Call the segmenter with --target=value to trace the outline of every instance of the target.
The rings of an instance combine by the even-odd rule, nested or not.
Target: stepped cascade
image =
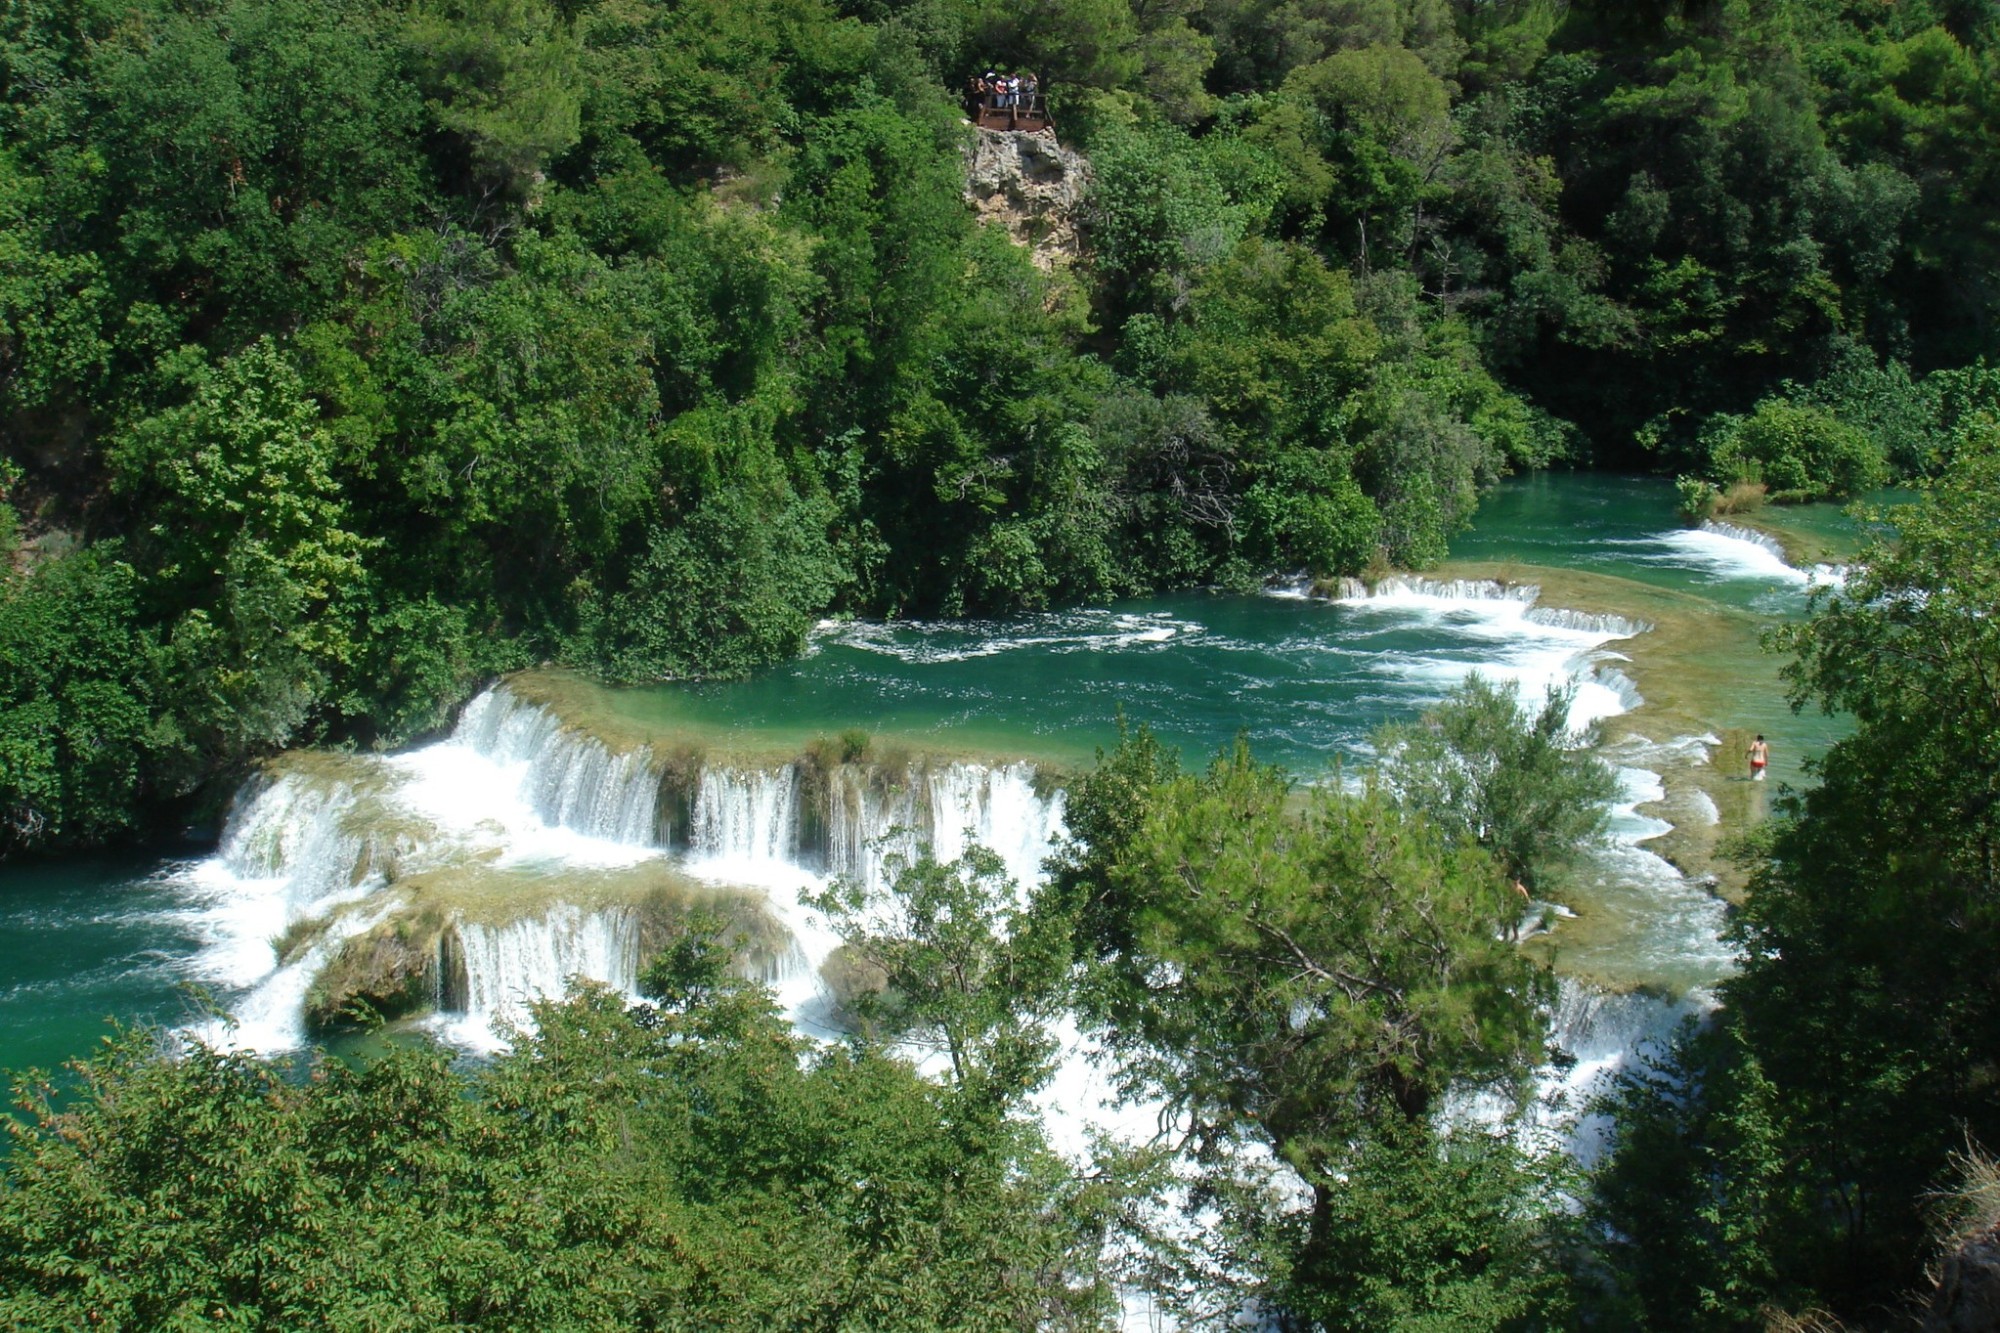
[[[424,938],[429,957],[390,959],[445,1015],[448,1032],[477,1046],[496,1020],[518,1020],[525,999],[557,994],[573,975],[635,991],[644,934],[639,896],[658,880],[627,873],[650,867],[704,884],[759,888],[792,940],[771,958],[745,962],[803,1006],[817,993],[816,967],[835,944],[800,905],[800,893],[841,876],[886,889],[894,857],[955,859],[972,840],[998,852],[1019,885],[1032,884],[1062,829],[1060,791],[1041,791],[1034,765],[913,756],[888,763],[704,762],[692,773],[660,763],[647,745],[619,747],[566,724],[552,708],[520,698],[502,683],[471,701],[450,739],[404,756],[280,762],[240,792],[217,856],[193,870],[234,915],[216,951],[216,981],[247,987],[238,1040],[266,1047],[296,1046],[309,1035],[301,1014],[320,971],[336,963],[349,940],[375,944],[384,921],[420,915],[436,896],[443,919],[398,934]],[[273,942],[293,933],[309,942],[280,957]],[[496,910],[496,879],[510,890]]]

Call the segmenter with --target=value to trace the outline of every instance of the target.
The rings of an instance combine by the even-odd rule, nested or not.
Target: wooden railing
[[[997,131],[1031,133],[1055,130],[1040,92],[1030,95],[1023,93],[1009,99],[1010,105],[1001,105],[1002,98],[991,92],[980,93],[968,88],[966,103],[968,117],[978,128]]]

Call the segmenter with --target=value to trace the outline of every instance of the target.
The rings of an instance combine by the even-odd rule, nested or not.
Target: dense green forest
[[[1721,503],[1738,483],[1802,497],[1935,472],[1997,391],[1983,366],[2000,308],[1995,16],[1984,3],[1589,3],[1381,0],[822,4],[814,0],[126,3],[38,0],[9,8],[0,31],[0,537],[11,555],[0,618],[0,848],[68,848],[140,831],[287,744],[399,742],[437,728],[480,679],[504,667],[557,660],[621,682],[735,673],[796,651],[814,616],[993,613],[1179,586],[1434,563],[1495,476],[1563,460],[1683,473],[1692,504]],[[994,61],[1041,70],[1065,138],[1092,159],[1081,258],[1047,275],[962,202],[964,129],[951,96],[968,69]]]
[[[1303,796],[1242,752],[1190,774],[1139,732],[1073,788],[1070,846],[1043,893],[1011,915],[989,859],[909,866],[893,930],[872,904],[829,897],[855,957],[887,979],[844,1046],[806,1047],[697,930],[647,975],[648,1005],[582,992],[481,1072],[420,1049],[298,1072],[121,1038],[72,1090],[36,1089],[0,1195],[0,1317],[21,1327],[1096,1327],[1137,1284],[1197,1322],[1255,1309],[1312,1329],[1787,1328],[1823,1309],[1855,1328],[1901,1328],[1944,1239],[2000,1219],[1990,1167],[1957,1155],[2000,1144],[2000,373],[2000,6],[1985,0],[1022,0],[21,0],[0,22],[0,854],[94,846],[182,822],[261,755],[300,744],[393,745],[433,731],[493,672],[551,660],[619,683],[736,674],[798,651],[818,615],[982,615],[1307,570],[1328,575],[1434,564],[1497,476],[1552,465],[1644,468],[1679,477],[1690,510],[1910,484],[1923,498],[1786,642],[1797,704],[1851,713],[1856,729],[1743,848],[1754,886],[1735,927],[1746,958],[1716,1017],[1616,1091],[1613,1151],[1594,1178],[1441,1111],[1473,1090],[1517,1118],[1544,1050],[1545,975],[1495,935],[1509,892],[1591,832],[1606,780],[1536,716],[1475,688],[1393,736],[1366,791]],[[958,85],[991,63],[1040,71],[1065,141],[1091,160],[1079,256],[1050,272],[966,206]],[[1192,1177],[1141,1153],[1076,1172],[1033,1126],[1056,1013],[1104,1032],[1132,1088],[1181,1114]],[[1444,790],[1396,756],[1496,756],[1485,787]],[[920,1079],[882,1043],[919,1030],[951,1052],[950,1077]],[[1274,1199],[1258,1155],[1295,1171],[1307,1197]],[[1159,1197],[1183,1199],[1200,1232],[1157,1226]]]

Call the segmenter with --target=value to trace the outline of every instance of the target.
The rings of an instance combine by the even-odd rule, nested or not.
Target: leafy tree
[[[1569,722],[1573,690],[1550,688],[1538,710],[1531,710],[1515,690],[1472,673],[1441,703],[1414,723],[1385,727],[1376,739],[1386,785],[1455,841],[1489,850],[1506,874],[1537,885],[1604,833],[1619,786],[1613,770],[1582,748],[1592,736],[1573,732]]]
[[[188,607],[173,623],[171,646],[194,690],[181,706],[191,725],[210,734],[225,755],[286,743],[297,734],[338,673],[351,663],[357,636],[357,609],[366,594],[365,556],[372,543],[353,532],[334,467],[333,445],[289,360],[267,339],[201,377],[192,401],[139,422],[117,442],[112,460],[123,490],[149,498],[154,521],[144,546],[156,572],[153,596],[168,607]]]
[[[953,1082],[973,1100],[1001,1110],[1046,1081],[1055,1044],[1048,1029],[1064,995],[1070,941],[1058,922],[1031,917],[1017,901],[1021,895],[996,854],[974,844],[952,863],[940,863],[923,854],[909,861],[893,854],[884,864],[894,881],[887,894],[871,894],[859,883],[836,884],[813,901],[828,916],[852,959],[880,980],[849,999],[849,1007],[869,1032],[930,1044],[948,1055]]]
[[[1361,1141],[1342,1167],[1338,1186],[1319,1195],[1313,1224],[1325,1237],[1298,1261],[1278,1290],[1288,1314],[1328,1330],[1502,1329],[1562,1326],[1570,1312],[1568,1264],[1578,1239],[1565,1215],[1559,1159],[1532,1157],[1510,1138],[1484,1129],[1389,1122]]]
[[[516,191],[525,189],[549,161],[575,144],[579,135],[578,54],[575,38],[546,0],[442,0],[413,9],[406,34],[419,68],[427,106],[439,125],[460,139],[472,170],[483,185]]]
[[[1312,1198],[1280,1245],[1278,1299],[1305,1316],[1361,1328],[1374,1316],[1417,1323],[1479,1308],[1496,1324],[1549,1295],[1558,1286],[1539,1262],[1482,1277],[1484,1245],[1536,1246],[1533,1173],[1501,1147],[1433,1129],[1446,1092],[1485,1085],[1510,1102],[1542,1048],[1538,974],[1496,929],[1508,898],[1490,862],[1476,849],[1449,850],[1434,828],[1372,787],[1355,796],[1320,789],[1295,802],[1282,775],[1252,763],[1241,744],[1200,776],[1181,775],[1169,754],[1141,730],[1074,787],[1069,807],[1075,841],[1057,863],[1043,911],[1074,916],[1079,951],[1088,963],[1081,1001],[1122,1059],[1127,1086],[1162,1099],[1207,1160],[1233,1142],[1263,1142],[1304,1179]],[[1405,1198],[1407,1229],[1369,1202],[1376,1186]],[[1489,1220],[1494,1233],[1472,1242],[1443,1217]]]
[[[1770,1308],[1807,1308],[1814,1294],[1798,1282],[1820,1237],[1815,1217],[1824,1178],[1799,1171],[1789,1138],[1783,1097],[1727,1021],[1710,1032],[1684,1031],[1667,1057],[1624,1070],[1603,1108],[1615,1126],[1617,1149],[1595,1176],[1594,1212],[1606,1231],[1599,1245],[1613,1276],[1610,1313],[1623,1326],[1694,1330],[1754,1328]],[[1687,1074],[1700,1071],[1699,1089],[1689,1088]]]
[[[830,601],[839,579],[826,546],[827,506],[791,498],[775,520],[760,513],[744,495],[727,491],[701,502],[681,520],[654,528],[645,554],[632,568],[629,586],[611,597],[601,613],[585,610],[586,631],[596,639],[578,644],[580,650],[605,662],[612,677],[638,681],[678,677],[742,675],[751,668],[798,653],[816,612]]]
[[[94,1317],[126,1327],[183,1321],[437,1327],[595,1326],[877,1328],[1103,1327],[1110,1297],[1097,1269],[1098,1209],[1026,1127],[1003,1119],[966,1123],[949,1094],[881,1056],[834,1051],[808,1057],[761,988],[729,975],[725,954],[694,944],[647,972],[662,1002],[633,1007],[599,987],[536,1007],[535,1029],[489,1069],[463,1073],[437,1048],[396,1048],[360,1067],[319,1060],[300,1079],[253,1057],[194,1045],[166,1054],[151,1033],[124,1033],[78,1070],[79,1085],[59,1103],[50,1083],[29,1079],[17,1089],[24,1112],[0,1188],[0,1315],[11,1327],[52,1330]]]
[[[1710,467],[1717,482],[1756,481],[1769,485],[1777,499],[1847,498],[1884,483],[1888,470],[1878,444],[1857,428],[1847,424],[1825,409],[1794,404],[1781,399],[1766,399],[1748,418],[1721,418],[1708,428]]]
[[[140,579],[115,544],[90,547],[0,583],[0,851],[87,845],[130,830],[141,822],[144,796],[179,794],[173,777],[183,749],[159,696],[162,648],[140,620]]]
[[[1699,1286],[1741,1311],[1760,1299],[1860,1313],[1914,1285],[1926,1249],[1923,1201],[1968,1135],[1989,1142],[1999,1130],[1987,1088],[2000,1026],[1990,981],[2000,949],[1995,903],[1994,743],[2000,727],[1990,687],[2000,646],[1992,622],[2000,445],[1982,431],[1916,507],[1896,511],[1897,537],[1858,561],[1844,590],[1822,594],[1818,615],[1781,637],[1798,656],[1789,670],[1797,702],[1850,711],[1857,726],[1818,765],[1818,781],[1754,843],[1755,880],[1740,923],[1746,968],[1725,986],[1720,1034],[1682,1054],[1672,1084],[1628,1096],[1619,1112],[1634,1128],[1611,1173],[1615,1226],[1642,1251],[1661,1255],[1659,1296],[1643,1296],[1649,1320]],[[1693,1190],[1709,1202],[1698,1233],[1645,1204],[1645,1192]],[[1707,1125],[1735,1126],[1743,1155],[1717,1184],[1719,1141]],[[1672,1154],[1659,1153],[1662,1126],[1672,1131]],[[1673,1164],[1656,1175],[1640,1157]]]

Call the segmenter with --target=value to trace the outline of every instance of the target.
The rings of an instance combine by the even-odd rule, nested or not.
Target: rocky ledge
[[[1002,223],[1012,239],[1030,250],[1034,263],[1045,272],[1069,264],[1081,248],[1075,220],[1090,179],[1087,159],[1057,143],[1052,135],[974,129],[974,141],[968,150],[966,197],[982,221]]]

